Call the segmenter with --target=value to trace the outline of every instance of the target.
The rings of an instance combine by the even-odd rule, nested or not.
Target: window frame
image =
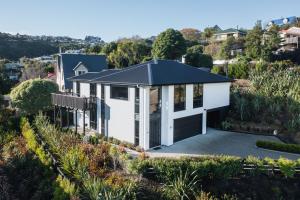
[[[174,98],[173,96],[174,104],[174,112],[182,111],[186,110],[186,84],[180,84],[178,85],[174,85]],[[184,90],[183,89],[183,93],[182,97],[179,97],[180,100],[183,96],[184,101],[179,101],[181,102],[176,103],[176,93],[177,89],[180,89],[178,88],[183,88]]]
[[[129,99],[129,87],[126,86],[112,85],[110,87],[110,99],[121,100],[128,101]],[[113,88],[123,88],[121,89],[125,88],[127,92],[127,97],[117,97],[113,96]]]
[[[204,89],[203,91],[203,84],[201,83],[197,83],[199,84],[193,84],[193,108],[199,108],[203,107],[203,98],[204,92],[203,94]],[[197,92],[199,92],[199,88],[200,86],[201,88],[202,92],[201,90],[202,95],[199,95],[195,96],[195,89],[198,90]],[[195,88],[198,87],[197,89]]]

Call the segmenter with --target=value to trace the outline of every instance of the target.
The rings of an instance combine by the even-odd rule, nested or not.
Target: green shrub
[[[196,171],[195,171],[191,173],[188,171],[183,172],[181,169],[180,172],[177,177],[173,180],[170,180],[166,185],[165,183],[164,190],[165,196],[169,199],[189,199],[194,196],[196,195],[197,185],[199,181],[196,174],[197,174]]]
[[[157,172],[157,178],[162,181],[166,182],[170,180],[174,180],[180,173],[180,170],[185,171],[187,170],[192,171],[196,171],[196,174],[199,179],[206,178],[221,178],[219,179],[228,178],[234,176],[240,173],[242,169],[242,163],[240,158],[229,156],[221,156],[211,157],[207,156],[209,157],[189,158],[173,159],[159,158],[155,158],[142,160],[138,159],[131,162],[129,166],[129,170],[135,173],[143,173],[149,168],[154,168],[155,172]]]
[[[211,73],[223,75],[226,75],[224,71],[224,68],[220,66],[213,66],[211,70]]]
[[[287,177],[293,177],[295,173],[295,167],[297,166],[296,162],[293,161],[285,158],[283,158],[282,157],[278,159],[278,163],[277,161],[279,167],[281,171],[285,176],[285,177],[289,178]]]
[[[65,200],[73,198],[79,195],[79,191],[76,187],[74,183],[71,183],[68,179],[64,178],[60,175],[56,179],[54,187],[55,189],[53,196],[53,199],[56,200]]]
[[[63,169],[69,174],[73,176],[77,179],[80,180],[85,177],[88,171],[89,160],[81,149],[77,147],[73,147],[75,148],[71,148],[65,155],[61,155],[60,159]]]
[[[27,147],[35,153],[39,158],[42,163],[47,166],[52,164],[50,156],[46,153],[44,149],[39,143],[37,140],[34,130],[31,127],[27,119],[26,118],[22,118],[21,123],[20,122],[21,126],[22,134],[24,137],[26,141],[27,145]]]
[[[256,142],[256,146],[259,147],[267,149],[275,150],[280,151],[292,153],[299,153],[300,155],[300,145],[294,144],[288,144],[276,142],[268,141],[262,141],[260,140]]]

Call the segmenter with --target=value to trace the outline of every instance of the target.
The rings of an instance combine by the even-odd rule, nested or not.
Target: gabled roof
[[[59,67],[63,67],[64,76],[65,82],[65,87],[66,89],[70,89],[73,87],[72,86],[71,82],[67,80],[69,78],[75,75],[75,73],[73,69],[80,63],[84,65],[88,70],[90,72],[99,72],[103,70],[103,69],[107,69],[107,65],[106,58],[104,55],[96,55],[76,54],[69,54],[63,53],[59,55],[61,57],[59,58],[63,64]]]
[[[231,82],[232,80],[223,76],[218,75],[207,72],[198,68],[194,67],[181,63],[177,61],[167,60],[153,60],[140,64],[136,65],[120,70],[108,70],[98,73],[100,74],[95,73],[93,74],[89,73],[74,77],[70,80],[79,80],[86,79],[83,81],[92,82],[96,82],[109,84],[132,85],[145,85],[149,86],[170,85],[184,84],[203,83],[210,83]]]
[[[90,81],[101,77],[104,76],[111,74],[115,72],[119,71],[121,70],[115,69],[105,69],[100,72],[90,72],[68,78],[69,81],[75,81],[90,82]]]

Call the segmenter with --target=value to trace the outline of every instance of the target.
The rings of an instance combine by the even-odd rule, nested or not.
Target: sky
[[[0,0],[1,11],[0,14],[0,32],[8,32],[14,34],[18,33],[22,34],[39,35],[69,36],[76,38],[83,38],[87,35],[99,36],[107,42],[124,37],[130,37],[136,35],[143,37],[149,37],[158,34],[168,28],[173,28],[179,30],[183,28],[195,28],[201,30],[209,26],[219,25],[223,29],[234,27],[251,28],[257,20],[262,20],[263,23],[269,20],[283,17],[296,16],[300,16],[300,0],[204,0],[101,0]]]

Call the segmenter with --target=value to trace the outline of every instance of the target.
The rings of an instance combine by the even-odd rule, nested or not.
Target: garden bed
[[[89,199],[96,199],[100,197],[104,199],[115,197],[122,199],[175,199],[187,197],[190,199],[216,198],[221,199],[243,199],[253,197],[253,192],[249,190],[260,188],[269,188],[272,184],[272,179],[281,180],[288,180],[284,183],[291,188],[292,194],[283,197],[291,197],[297,195],[297,186],[294,180],[299,181],[300,161],[293,161],[282,158],[278,160],[268,159],[262,160],[252,157],[246,159],[230,156],[210,156],[195,158],[168,159],[166,158],[147,158],[147,155],[143,152],[136,158],[131,158],[127,153],[123,145],[119,146],[111,145],[112,138],[94,137],[87,141],[69,132],[63,132],[57,129],[46,120],[43,116],[38,116],[34,123],[36,127],[47,147],[56,158],[64,173],[72,178],[72,182],[59,176],[57,180],[61,192],[68,195],[70,198],[81,197]],[[45,163],[44,154],[38,152],[39,146],[36,147],[34,151]],[[28,133],[23,135],[27,139],[27,143],[34,146],[34,143]],[[283,189],[278,189],[281,191],[273,194],[272,198],[279,198]],[[252,186],[254,180],[262,180],[263,178],[264,182]],[[255,195],[260,196],[264,196],[261,191],[255,191]],[[276,189],[280,188],[280,181],[276,181]],[[236,190],[237,185],[239,185],[240,191]],[[29,133],[35,133],[29,128]],[[218,188],[214,187],[218,184]]]

